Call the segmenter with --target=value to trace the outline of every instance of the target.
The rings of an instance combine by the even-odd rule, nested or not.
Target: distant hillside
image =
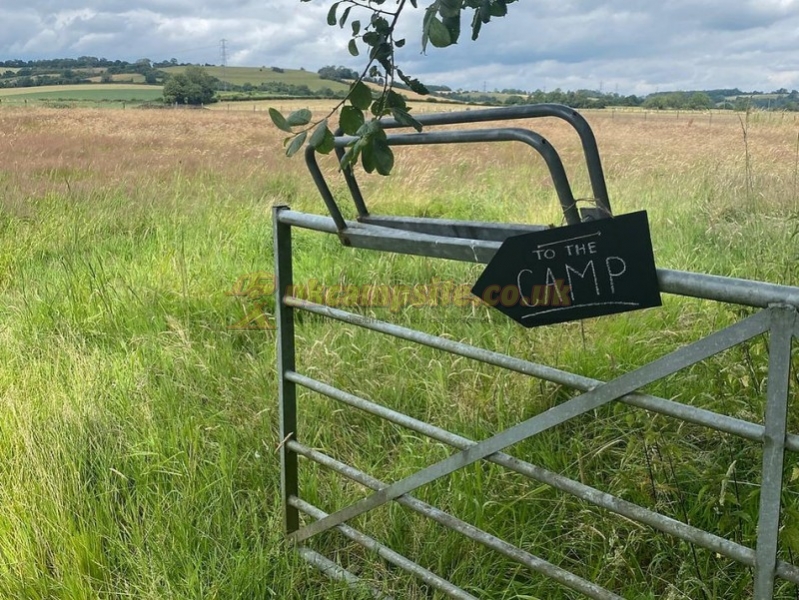
[[[733,89],[722,89],[654,93],[647,97],[643,105],[647,108],[660,109],[718,109],[745,110],[752,108],[763,110],[784,110],[795,111],[799,110],[799,91],[795,90],[790,92],[785,88],[766,93],[759,91],[745,92],[733,87]]]
[[[296,70],[277,67],[237,67],[205,66],[206,72],[223,83],[222,90],[228,84],[228,90],[236,88],[242,91],[249,92],[260,89],[264,91],[287,89],[291,87],[298,88],[300,92],[305,92],[309,95],[329,90],[331,96],[337,93],[347,93],[349,85],[340,82],[321,78],[317,73],[307,71],[303,69]],[[166,67],[159,70],[167,74],[179,73],[185,70],[186,65]],[[294,95],[304,95],[300,93]]]
[[[562,103],[578,109],[623,106],[641,106],[648,109],[697,110],[718,109],[743,110],[754,108],[766,110],[799,110],[799,91],[782,89],[766,93],[759,91],[744,92],[737,88],[704,90],[660,92],[643,97],[591,90],[565,91],[558,89],[547,92],[541,90],[529,91],[514,89],[487,91],[452,91],[445,86],[428,85],[430,95],[446,101],[490,105],[506,105],[540,103]],[[169,76],[184,71],[188,64],[180,64],[175,58],[158,62],[146,58],[131,62],[84,56],[76,59],[68,58],[30,61],[14,60],[0,61],[0,88],[11,89],[102,84],[145,84],[161,87]],[[344,98],[349,88],[349,82],[357,73],[345,67],[325,66],[314,72],[303,69],[286,69],[276,66],[246,67],[224,67],[206,64],[202,67],[217,80],[217,97],[228,101],[292,97]],[[410,98],[415,95],[398,85],[397,89]],[[372,82],[376,89],[379,82]]]
[[[127,83],[146,83],[152,85],[162,85],[166,74],[158,70],[157,66],[148,59],[144,59],[131,63],[125,61],[102,59],[91,57],[82,57],[77,59],[55,59],[28,61],[10,60],[0,62],[0,88],[21,88],[60,85],[73,85],[120,82]],[[160,66],[170,66],[173,62],[169,61]]]

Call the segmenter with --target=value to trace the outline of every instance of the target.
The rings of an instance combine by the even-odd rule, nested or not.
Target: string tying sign
[[[661,301],[646,211],[641,211],[615,217],[508,237],[472,288],[472,293],[526,327],[533,327],[658,306]]]

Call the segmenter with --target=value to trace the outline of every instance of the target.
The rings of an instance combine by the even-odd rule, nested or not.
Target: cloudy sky
[[[509,15],[487,24],[477,42],[470,41],[465,18],[463,38],[457,46],[421,53],[421,15],[431,0],[419,0],[420,9],[408,9],[400,28],[408,41],[398,60],[402,69],[428,83],[444,84],[456,89],[601,89],[607,92],[644,94],[656,91],[739,87],[743,90],[799,89],[799,0],[608,0],[600,3],[587,0],[519,0],[509,6]],[[133,61],[142,58],[221,64],[221,40],[226,40],[227,65],[275,66],[313,70],[332,63],[358,69],[364,64],[346,51],[349,30],[326,25],[326,14],[332,0],[37,0],[2,0],[0,7],[0,60],[92,56]],[[395,6],[390,0],[383,7]]]

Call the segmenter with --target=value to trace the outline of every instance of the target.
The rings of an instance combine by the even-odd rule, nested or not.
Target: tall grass
[[[0,598],[361,598],[305,566],[282,542],[278,473],[274,336],[268,331],[233,328],[260,300],[231,293],[242,274],[272,270],[270,206],[277,203],[317,213],[324,208],[300,162],[280,158],[279,137],[261,114],[194,111],[122,112],[3,109],[0,113],[0,315]],[[648,209],[658,265],[797,284],[796,254],[786,216],[795,201],[795,124],[752,115],[743,141],[739,123],[714,118],[712,123],[592,115],[616,213]],[[417,496],[630,598],[729,598],[747,595],[752,573],[730,562],[584,504],[489,464],[478,464],[419,490]],[[754,543],[761,452],[753,444],[615,404],[513,447],[514,455],[745,544]],[[473,439],[483,438],[568,398],[565,389],[306,315],[298,321],[299,370]],[[607,380],[741,317],[741,310],[667,297],[664,308],[527,331],[482,308],[364,309],[396,322]],[[368,203],[375,213],[560,224],[554,192],[543,167],[516,145],[399,150],[396,176],[363,181]],[[371,535],[483,598],[572,598],[576,596],[394,505],[354,521]],[[300,395],[299,439],[390,482],[448,455],[452,450],[309,393]],[[295,280],[353,284],[475,281],[481,267],[343,248],[334,236],[295,232]],[[767,350],[763,339],[756,339],[647,389],[654,393],[743,418],[761,419]],[[399,598],[431,598],[428,590],[331,533],[312,544]],[[302,462],[302,495],[329,513],[366,493],[363,489]],[[578,197],[590,197],[576,139],[559,124],[543,122],[540,127],[564,157]],[[799,551],[795,456],[789,456],[780,552],[788,560]],[[778,598],[796,598],[796,589],[782,584]]]

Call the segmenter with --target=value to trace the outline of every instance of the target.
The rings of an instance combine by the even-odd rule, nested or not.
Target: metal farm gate
[[[564,586],[591,598],[608,599],[620,596],[411,496],[416,489],[477,461],[489,461],[609,511],[728,558],[754,570],[754,599],[772,599],[776,578],[799,584],[799,566],[778,559],[784,451],[799,452],[799,436],[786,431],[793,337],[799,337],[799,288],[688,272],[657,269],[660,292],[760,309],[738,322],[609,381],[601,381],[295,297],[286,292],[292,291],[292,231],[295,227],[335,236],[347,247],[487,264],[506,237],[536,230],[543,227],[419,218],[371,216],[352,173],[344,173],[359,216],[357,221],[345,221],[309,148],[305,157],[331,217],[296,212],[287,207],[276,207],[273,212],[277,294],[278,362],[283,505],[285,513],[285,534],[305,559],[333,577],[356,583],[359,578],[303,544],[313,536],[334,529],[449,597],[463,599],[475,596],[349,526],[346,521],[391,501],[451,529]],[[509,446],[612,402],[619,402],[762,444],[762,473],[756,546],[751,548],[583,484],[502,452]],[[295,370],[295,315],[301,311],[551,382],[582,393],[484,440],[471,440],[380,405]],[[297,387],[308,389],[344,406],[367,412],[454,448],[454,454],[396,482],[384,482],[303,444],[303,431],[298,429]],[[518,141],[532,146],[547,162],[568,225],[612,215],[595,139],[586,121],[576,112],[560,105],[535,105],[417,116],[425,126],[544,117],[563,118],[576,129],[583,146],[596,207],[578,212],[562,163],[553,147],[537,133],[519,128],[502,128],[430,131],[388,135],[390,145]],[[768,371],[766,407],[762,425],[659,397],[636,392],[640,388],[762,334],[768,334]],[[330,515],[304,500],[298,484],[299,457],[315,462],[372,491],[365,497]],[[339,154],[350,139],[337,135],[336,142]],[[310,516],[310,524],[301,525],[300,513]],[[401,127],[397,122],[385,121],[385,128]]]

